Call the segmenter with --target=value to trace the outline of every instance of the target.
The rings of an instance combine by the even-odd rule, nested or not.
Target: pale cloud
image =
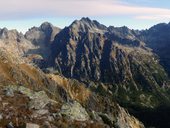
[[[5,1],[0,1],[0,20],[4,20],[19,19],[37,17],[54,17],[63,16],[63,17],[67,16],[71,17],[74,16],[80,16],[78,17],[87,16],[113,16],[118,15],[125,16],[129,16],[136,19],[144,19],[149,20],[153,19],[170,18],[170,9],[157,8],[149,7],[142,7],[138,5],[132,5],[116,0],[3,0]]]

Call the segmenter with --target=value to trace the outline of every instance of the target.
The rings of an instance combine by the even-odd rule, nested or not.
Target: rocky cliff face
[[[15,55],[19,57],[24,55],[24,54],[28,52],[28,50],[33,49],[35,48],[33,44],[31,43],[33,42],[31,42],[26,39],[25,39],[23,34],[18,32],[15,30],[9,30],[5,28],[4,28],[0,30],[0,47],[5,49],[9,51],[7,52],[11,52]]]
[[[115,28],[109,27],[108,31],[106,27],[88,19],[81,19],[83,20],[73,22],[72,25],[62,30],[56,37],[52,45],[52,53],[54,64],[59,71],[64,75],[68,77],[72,77],[84,81],[89,80],[106,82],[107,83],[119,83],[125,80],[125,77],[130,77],[130,74],[135,74],[131,72],[130,61],[133,63],[135,62],[130,60],[134,58],[138,59],[141,58],[143,59],[142,56],[147,56],[149,60],[148,61],[152,60],[156,63],[158,61],[154,55],[149,49],[144,46],[143,42],[139,40],[132,34],[130,34],[130,30],[127,28]],[[125,30],[124,34],[119,34],[124,32]]]
[[[59,33],[60,29],[47,22],[43,22],[45,23],[42,23],[40,27],[34,27],[30,29],[26,32],[25,37],[27,40],[31,41],[34,45],[38,47],[38,49],[30,51],[27,52],[30,54],[39,54],[45,59],[49,58],[51,55],[50,50],[51,52],[50,47],[50,45],[52,41],[53,41],[56,34]]]
[[[158,55],[160,59],[160,63],[164,66],[165,70],[170,74],[170,63],[169,59],[170,61],[169,55],[170,51],[169,53],[170,37],[170,23],[168,24],[162,23],[157,25],[156,25],[145,31],[141,32],[141,34],[139,35],[142,40],[146,42],[147,46],[153,49],[153,52],[157,54]]]
[[[16,31],[17,30],[9,30],[5,28],[1,29],[0,30],[0,47],[5,49],[12,53],[12,54],[16,56],[21,57],[23,56],[27,58],[27,61],[32,62],[39,66],[40,67],[45,67],[51,63],[50,59],[52,55],[51,54],[51,44],[54,39],[55,35],[60,31],[60,29],[47,22],[45,22],[39,27],[34,27],[30,29],[26,33],[25,35]]]
[[[140,99],[139,102],[145,106],[152,107],[156,106],[159,102],[156,97],[152,95],[152,92],[157,92],[168,101],[169,99],[165,98],[160,90],[164,90],[164,88],[169,87],[167,74],[164,70],[164,68],[160,65],[159,60],[155,54],[150,49],[146,47],[144,42],[138,38],[139,31],[131,30],[125,27],[120,28],[110,27],[108,28],[98,23],[87,18],[83,18],[79,21],[74,21],[70,26],[63,29],[60,33],[56,35],[55,39],[52,45],[53,66],[62,74],[66,77],[73,78],[77,79],[86,83],[92,81],[96,83],[102,83],[111,85],[110,91],[120,98],[126,102],[128,100],[135,103],[138,98]],[[148,96],[152,98],[146,103],[144,99]],[[130,94],[134,92],[137,92],[135,97]],[[140,98],[143,94],[145,98]]]
[[[28,40],[32,42],[32,44],[37,48],[35,49],[31,49],[26,53],[27,57],[31,58],[32,61],[40,67],[47,67],[45,66],[50,65],[52,60],[51,59],[51,43],[53,42],[54,38],[55,37],[58,32],[59,34],[60,28],[56,27],[51,24],[47,22],[43,22],[39,27],[34,27],[30,29],[26,32],[25,37]]]

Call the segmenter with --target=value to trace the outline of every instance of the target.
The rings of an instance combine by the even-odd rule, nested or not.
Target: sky
[[[42,23],[47,21],[58,27],[63,28],[66,26],[70,25],[73,21],[77,19],[81,19],[81,17],[88,17],[93,20],[96,20],[103,24],[107,26],[116,26],[114,27],[126,26],[132,29],[147,29],[152,26],[158,23],[163,23],[161,22],[169,23],[170,19],[170,0],[0,0],[0,28],[5,27],[9,29],[16,29],[24,33],[30,28],[34,26],[40,26]]]

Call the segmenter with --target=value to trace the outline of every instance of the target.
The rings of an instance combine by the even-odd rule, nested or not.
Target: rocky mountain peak
[[[47,22],[43,22],[40,26],[39,28],[43,29],[41,30],[46,30],[46,29],[54,27],[51,23]]]
[[[6,38],[7,37],[8,29],[6,28],[4,28],[0,30],[0,37],[2,38]]]
[[[80,21],[91,22],[93,21],[88,17],[82,17]]]
[[[70,28],[74,30],[74,31],[87,32],[87,31],[95,33],[94,32],[100,33],[104,33],[107,29],[107,27],[94,20],[92,20],[87,17],[88,18],[83,17],[83,18],[79,20],[75,20],[69,27]]]
[[[135,40],[136,38],[137,40],[136,35],[138,31],[129,29],[129,28],[125,26],[119,27],[109,26],[108,29],[109,33],[111,33],[119,37],[124,38]]]
[[[43,23],[38,27],[33,27],[26,32],[25,37],[27,39],[35,43],[36,45],[39,41],[39,43],[41,42],[45,42],[52,41],[57,33],[60,31],[60,28],[54,26],[50,23],[49,22],[45,22]]]
[[[3,32],[7,32],[9,30],[5,27],[0,30]]]
[[[50,23],[49,22],[45,22],[43,23],[38,27],[33,27],[26,32],[25,34],[25,38],[31,42],[32,42],[32,44],[38,48],[30,50],[28,50],[30,51],[26,53],[31,55],[33,54],[40,57],[38,57],[38,59],[39,61],[39,58],[48,59],[50,58],[51,54],[50,50],[51,44],[53,41],[56,35],[60,32],[60,28],[54,26]],[[37,58],[36,56],[36,61],[37,59]]]
[[[55,26],[48,22],[45,22],[41,24],[40,27],[38,27],[39,30],[44,32],[45,33],[50,36],[52,34],[57,34],[60,30],[60,28],[56,27]]]
[[[0,29],[0,39],[6,39],[17,40],[18,38],[18,40],[24,37],[22,33],[19,33],[16,29],[10,30],[6,29],[8,28],[2,28],[4,29]]]

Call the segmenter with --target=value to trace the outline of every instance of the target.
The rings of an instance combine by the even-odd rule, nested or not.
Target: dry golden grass
[[[4,51],[0,49],[0,84],[5,85],[13,84],[18,85],[18,84],[30,87],[31,88],[35,87],[33,88],[46,87],[48,83],[49,85],[48,79],[44,73],[37,69],[33,66],[29,64],[23,63],[18,63],[17,57],[15,57],[6,51]]]
[[[40,72],[32,66],[30,66],[26,64],[20,64],[20,67],[23,73],[24,72],[27,76],[28,74],[28,77],[35,81],[36,82],[38,83],[36,84],[43,85],[42,80],[40,77]]]
[[[77,81],[65,78],[58,75],[48,74],[48,77],[53,80],[67,92],[72,99],[76,100],[81,103],[85,103],[89,98],[91,94],[90,90],[84,87],[86,86],[81,83]]]
[[[4,83],[6,81],[7,82],[11,81],[9,82],[14,82],[14,79],[11,77],[10,72],[10,68],[11,70],[10,65],[7,64],[1,61],[0,62],[0,83]]]

